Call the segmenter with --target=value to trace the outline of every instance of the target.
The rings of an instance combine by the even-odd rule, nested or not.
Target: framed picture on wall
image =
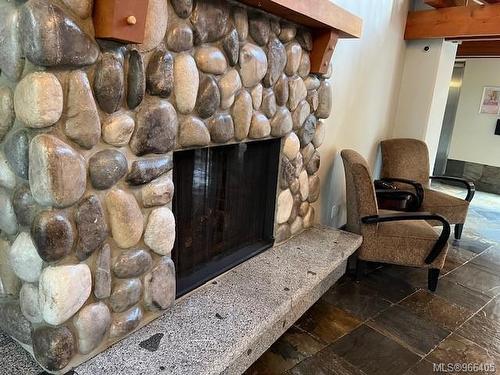
[[[490,114],[500,114],[500,87],[484,87],[480,106],[479,113]]]

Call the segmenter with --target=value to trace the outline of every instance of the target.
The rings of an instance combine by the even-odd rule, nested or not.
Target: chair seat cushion
[[[447,245],[433,263],[430,265],[425,264],[425,259],[438,239],[439,235],[430,224],[423,220],[409,220],[407,221],[399,221],[380,223],[377,224],[377,229],[373,235],[373,238],[365,238],[364,242],[359,254],[360,258],[364,260],[403,265],[421,267],[429,267],[442,269],[447,251]],[[390,214],[396,214],[399,212],[386,210],[380,210],[379,215]]]
[[[446,218],[450,224],[460,224],[465,222],[469,205],[469,202],[441,192],[429,189],[425,189],[423,202],[420,208],[420,211],[425,212],[429,212],[438,214]],[[437,224],[433,222],[432,225]]]

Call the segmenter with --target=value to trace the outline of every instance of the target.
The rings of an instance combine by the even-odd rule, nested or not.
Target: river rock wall
[[[276,239],[278,243],[312,225],[315,212],[310,204],[318,199],[320,183],[317,173],[321,159],[317,150],[325,136],[323,120],[331,114],[331,88],[326,76],[310,75],[311,33],[303,28],[236,3],[220,0],[149,0],[144,44],[133,45],[94,39],[91,0],[0,1],[0,328],[34,353],[35,359],[49,372],[63,372],[94,355],[168,309],[175,301],[175,267],[170,257],[175,238],[175,219],[170,207],[174,189],[172,180],[173,150],[278,137],[283,139],[276,213]]]

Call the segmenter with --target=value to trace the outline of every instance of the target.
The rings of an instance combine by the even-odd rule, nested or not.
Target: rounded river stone
[[[170,53],[162,50],[156,50],[151,57],[149,61],[146,73],[146,85],[148,93],[155,96],[159,96],[163,98],[167,98],[170,96],[173,89],[173,58]]]
[[[142,309],[138,305],[124,312],[113,314],[113,318],[112,323],[110,330],[110,337],[115,338],[122,337],[131,332],[136,328],[137,328],[142,319],[143,315]]]
[[[164,100],[154,98],[146,105],[142,105],[139,110],[136,120],[137,122],[135,131],[130,142],[130,148],[135,155],[140,156],[150,153],[161,154],[169,152],[175,147],[176,137],[178,126],[178,121],[176,111],[170,103]]]
[[[7,191],[0,187],[0,230],[7,234],[12,235],[16,234],[18,230],[18,225],[15,213],[10,195]]]
[[[86,167],[83,157],[72,148],[57,138],[53,136],[45,134],[40,134],[34,138],[31,142],[29,154],[29,178],[31,191],[36,202],[42,205],[60,207],[67,207],[75,203],[82,197],[86,187]]]
[[[190,15],[192,11],[193,7],[193,0],[171,0],[171,3],[174,10],[177,15],[181,18],[188,18]]]
[[[121,104],[124,93],[124,77],[123,66],[120,58],[111,52],[102,53],[101,59],[97,65],[93,85],[95,95],[101,109],[105,112],[110,114],[117,111]]]
[[[2,52],[0,55],[0,67],[3,76],[14,82],[20,79],[24,70],[25,62],[23,55],[21,40],[21,36],[19,32],[18,24],[19,20],[19,3],[3,1],[0,7],[0,18],[3,26],[0,29],[0,49]]]
[[[24,283],[20,291],[19,300],[21,311],[24,317],[29,321],[33,323],[42,323],[43,319],[40,308],[39,301],[39,296],[38,287],[34,284],[28,283]]]
[[[315,134],[317,120],[315,116],[313,115],[309,115],[306,119],[303,125],[299,130],[297,134],[299,138],[302,149],[304,147],[311,142]]]
[[[253,112],[252,109],[252,99],[250,95],[246,90],[241,90],[236,96],[234,104],[232,108],[232,115],[234,122],[234,131],[236,140],[240,141],[247,138],[251,122]]]
[[[307,90],[305,86],[304,81],[299,77],[289,78],[289,95],[288,106],[291,111],[294,111],[302,100],[306,99],[307,95]]]
[[[225,72],[227,68],[227,62],[225,57],[221,50],[215,47],[207,46],[196,48],[195,56],[196,64],[200,70],[206,73],[217,74],[221,74]]]
[[[220,39],[225,34],[229,17],[229,7],[226,1],[220,0],[207,0],[205,1],[197,1],[190,18],[193,28],[195,38],[195,42],[197,45],[208,42],[214,42]]]
[[[292,131],[293,125],[292,118],[290,113],[286,107],[280,107],[276,112],[274,116],[271,121],[271,135],[274,137],[281,137],[287,134]]]
[[[268,66],[267,58],[265,52],[259,47],[250,43],[245,43],[240,50],[240,59],[239,57],[241,79],[244,86],[247,87],[252,87],[259,83],[263,79],[267,72]]]
[[[222,109],[226,109],[230,107],[234,101],[234,96],[238,90],[242,87],[240,76],[235,69],[229,69],[219,80],[218,84],[220,92],[220,97]]]
[[[101,126],[98,112],[87,75],[82,71],[72,71],[69,76],[66,115],[66,121],[64,127],[64,132],[69,138],[80,146],[86,149],[90,149],[98,143],[101,135]]]
[[[147,207],[162,206],[167,204],[171,202],[174,192],[174,185],[170,176],[168,174],[154,180],[148,184],[143,187],[141,191],[143,207]],[[208,130],[207,131],[208,138],[209,137]]]
[[[82,263],[74,265],[66,265],[51,267],[46,267],[43,271],[39,282],[40,306],[44,321],[52,325],[59,325],[65,322],[73,316],[85,303],[91,294],[92,284],[92,278],[90,269],[87,264]]]
[[[17,118],[29,127],[36,128],[44,128],[52,125],[60,119],[63,109],[63,93],[61,85],[54,74],[46,72],[34,72],[25,76],[16,87],[14,94],[14,105]]]
[[[232,10],[233,19],[235,27],[237,31],[240,43],[246,40],[248,36],[248,17],[246,8],[235,6]]]
[[[263,87],[261,84],[257,84],[251,91],[252,101],[254,110],[259,110],[261,106],[262,103]]]
[[[320,81],[317,76],[314,75],[310,75],[304,79],[304,81],[307,90],[314,90],[318,89],[320,85]]]
[[[138,249],[134,250],[130,250],[122,252],[114,259],[112,268],[115,276],[119,278],[132,278],[139,277],[151,268],[152,262],[152,258],[148,251],[143,249]]]
[[[99,190],[105,190],[115,185],[121,178],[125,176],[128,170],[128,164],[125,155],[119,151],[111,149],[107,149],[95,153],[89,160],[89,174],[92,185]]]
[[[277,224],[281,224],[287,222],[291,214],[292,209],[294,201],[293,202],[293,197],[289,189],[285,189],[278,196],[277,201],[277,205],[276,220]]]
[[[292,132],[285,138],[283,148],[283,152],[286,157],[291,161],[294,160],[299,152],[300,148],[300,142],[297,136],[294,132]]]
[[[309,74],[311,69],[311,65],[310,58],[308,53],[302,53],[299,68],[298,70],[298,74],[301,78],[305,79]]]
[[[293,112],[292,116],[293,122],[293,126],[294,130],[301,128],[308,115],[311,113],[311,109],[309,104],[306,100],[302,100],[298,105],[296,109]]]
[[[16,175],[26,180],[28,179],[29,163],[29,147],[32,136],[31,132],[25,128],[20,128],[10,133],[7,137],[4,143],[4,148],[5,156],[11,168]]]
[[[2,141],[11,128],[14,122],[15,118],[14,106],[13,93],[11,89],[7,87],[0,87],[0,142]]]
[[[166,255],[171,252],[175,241],[175,219],[171,210],[167,207],[160,207],[155,209],[150,213],[147,226],[144,235],[144,243],[156,253],[160,255]]]
[[[35,329],[32,335],[33,349],[34,355],[37,361],[46,369],[50,371],[56,371],[61,370],[69,364],[75,353],[75,344],[73,335],[69,329],[65,326],[55,327],[44,326]]]
[[[111,293],[111,281],[112,279],[110,267],[111,267],[111,250],[109,245],[105,244],[97,253],[96,261],[95,265],[94,282],[94,294],[97,299],[104,299],[109,297]]]
[[[309,181],[307,171],[304,170],[300,173],[299,177],[300,189],[300,194],[302,201],[308,200],[307,199],[309,195]]]
[[[312,203],[318,200],[320,192],[320,180],[319,175],[315,174],[309,177],[309,194],[308,201]]]
[[[316,126],[316,129],[315,134],[312,140],[314,147],[318,148],[322,145],[325,135],[325,125],[323,121],[319,121]]]
[[[65,66],[76,67],[94,64],[97,59],[100,50],[92,37],[83,32],[74,20],[69,17],[62,9],[50,2],[42,0],[30,0],[21,7],[19,22],[19,30],[24,54],[34,65],[45,66]]]
[[[287,60],[287,56],[285,48],[281,42],[276,38],[274,37],[269,40],[267,47],[267,51],[268,69],[265,77],[264,78],[264,84],[268,87],[272,86],[276,83],[283,73]]]
[[[297,32],[296,39],[299,44],[300,44],[303,49],[307,51],[311,51],[313,47],[313,42],[312,35],[309,31],[302,29],[301,29]]]
[[[109,144],[117,147],[126,146],[129,142],[132,135],[135,127],[135,123],[133,118],[126,113],[115,113],[110,116],[103,122],[102,127],[102,137],[103,141]]]
[[[82,354],[88,354],[98,347],[105,337],[106,333],[110,326],[111,322],[111,315],[109,309],[106,304],[99,302],[84,306],[73,319],[73,324],[77,332],[78,344],[78,351]]]
[[[117,189],[107,193],[106,198],[106,204],[109,217],[110,225],[113,238],[119,247],[126,249],[136,245],[140,241],[143,232],[144,224],[142,213],[138,204],[135,198],[132,194]]]
[[[295,168],[293,164],[286,158],[282,158],[281,164],[280,183],[280,188],[285,189],[291,185],[294,181],[296,177],[295,176]]]
[[[78,238],[76,248],[76,255],[81,260],[87,259],[92,253],[103,245],[108,235],[108,230],[106,221],[104,215],[104,210],[100,201],[96,195],[90,195],[79,203],[76,211],[75,220],[78,234]]]
[[[212,76],[208,75],[204,75],[201,80],[198,92],[196,104],[196,111],[200,117],[204,119],[212,116],[220,105],[221,100],[219,88],[216,80]]]
[[[212,141],[216,143],[225,143],[234,138],[234,126],[232,117],[226,113],[218,113],[211,118],[208,122],[208,129],[210,133]]]
[[[236,65],[238,63],[239,55],[239,45],[240,47],[238,36],[236,29],[235,28],[224,37],[223,44],[223,48],[229,61],[229,65],[232,66]]]
[[[44,261],[49,262],[57,261],[69,254],[73,247],[75,236],[73,226],[67,218],[57,211],[42,211],[34,219],[31,229],[31,234],[39,255]]]
[[[130,109],[136,108],[142,101],[144,99],[146,82],[145,81],[145,73],[144,62],[141,54],[136,49],[132,49],[129,54],[128,70],[127,77],[127,104]]]
[[[330,83],[327,81],[322,81],[318,90],[318,94],[319,98],[318,107],[316,111],[316,116],[321,119],[329,118],[332,108],[332,89]]]
[[[188,24],[180,23],[171,28],[167,35],[167,45],[169,50],[176,52],[180,52],[190,50],[193,46],[193,34],[192,30]]]
[[[91,14],[92,12],[93,0],[62,0],[64,4],[68,7],[76,14],[81,18],[84,19],[88,18]]]
[[[312,175],[317,172],[320,166],[320,156],[318,152],[314,152],[311,158],[307,164],[306,165],[306,169],[309,175]]]
[[[288,76],[292,76],[297,74],[300,65],[302,54],[302,49],[297,42],[294,42],[287,44],[286,49],[287,56],[287,60],[285,68],[285,72]]]
[[[16,185],[16,177],[14,173],[11,169],[6,158],[5,158],[4,154],[0,152],[0,186],[4,187],[8,189],[13,189]]]
[[[268,118],[272,118],[276,112],[277,108],[277,106],[274,92],[270,89],[265,89],[263,92],[261,108],[260,109]]]
[[[249,132],[249,138],[254,139],[264,138],[269,136],[271,131],[270,123],[267,117],[263,114],[259,112],[254,112],[252,117],[251,124]]]
[[[171,156],[169,155],[163,157],[149,158],[145,158],[134,161],[132,165],[130,173],[127,175],[126,180],[129,184],[134,185],[140,185],[145,184],[155,179],[173,168],[173,161]]]
[[[288,77],[283,73],[275,84],[274,89],[277,104],[280,106],[283,106],[287,104],[289,97],[289,88]]]
[[[31,226],[32,221],[39,211],[40,207],[36,203],[32,196],[31,191],[28,185],[19,185],[14,192],[12,199],[12,203],[16,216],[18,223],[22,226]]]
[[[136,278],[134,279],[116,279],[113,286],[111,295],[109,301],[112,311],[120,313],[125,311],[134,305],[140,300],[142,292],[142,281]]]
[[[144,305],[149,310],[163,310],[168,308],[174,304],[176,293],[176,289],[175,266],[171,258],[164,255],[149,273],[145,275],[144,282]]]
[[[203,146],[207,146],[210,142],[210,134],[206,126],[202,120],[193,116],[188,116],[185,120],[181,122],[180,126],[180,130],[178,135],[179,139],[179,143],[182,147]]]
[[[182,114],[188,114],[194,110],[198,93],[199,83],[199,74],[196,63],[192,56],[186,53],[180,53],[175,57],[174,64],[174,79],[175,83],[174,88],[176,108]]]
[[[283,21],[280,23],[281,28],[279,36],[280,40],[284,43],[287,43],[291,41],[295,38],[297,30],[295,26],[289,22]]]
[[[262,46],[268,43],[269,38],[270,34],[270,24],[269,19],[264,14],[260,13],[252,13],[249,18],[249,33],[252,38],[258,45]]]
[[[12,270],[18,278],[26,282],[37,282],[42,271],[43,264],[43,260],[41,259],[29,234],[25,232],[21,232],[14,241],[9,252],[9,262]]]

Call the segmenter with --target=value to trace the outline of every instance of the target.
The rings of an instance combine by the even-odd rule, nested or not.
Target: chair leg
[[[428,289],[433,292],[435,292],[437,288],[438,281],[440,273],[440,269],[432,269],[432,268],[428,270]]]
[[[358,258],[356,264],[356,281],[360,281],[363,276],[365,275],[366,271],[366,262]]]
[[[456,224],[454,227],[454,231],[455,239],[460,240],[461,238],[464,225],[465,224]]]

